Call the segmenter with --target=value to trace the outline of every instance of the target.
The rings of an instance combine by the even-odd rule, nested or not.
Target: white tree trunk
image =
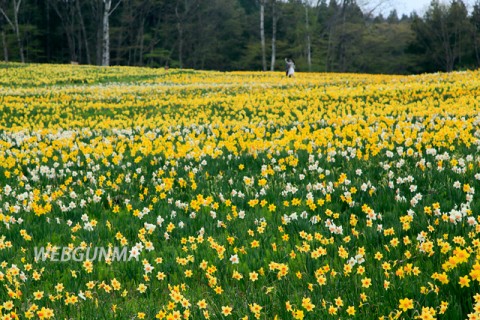
[[[270,70],[273,71],[275,70],[276,50],[276,42],[277,24],[278,18],[277,20],[276,5],[276,1],[274,0],[272,2],[272,45],[271,43],[272,48],[271,59],[271,63]]]
[[[110,64],[110,49],[109,26],[109,17],[111,8],[112,0],[103,0],[104,4],[103,26],[102,49],[102,66],[109,66]]]
[[[118,0],[118,1],[112,9],[112,0],[103,0],[104,4],[104,13],[102,23],[103,27],[102,31],[102,66],[110,66],[110,47],[109,26],[109,18],[112,13],[117,9],[120,4],[122,0]]]
[[[262,70],[266,72],[267,67],[266,58],[265,37],[264,24],[264,13],[265,5],[264,0],[260,0],[260,36],[261,40],[262,60]]]
[[[310,30],[309,23],[309,18],[308,7],[308,3],[306,3],[305,6],[305,13],[306,33],[307,60],[308,70],[311,71],[311,63],[312,65],[311,58],[311,40],[310,33],[309,28]]]
[[[18,19],[19,10],[22,0],[16,1],[18,0],[13,0],[14,4],[14,14],[15,32],[16,36],[18,45],[19,47],[19,51],[22,64],[23,63],[25,63],[24,51],[23,42],[22,44],[20,33]]]

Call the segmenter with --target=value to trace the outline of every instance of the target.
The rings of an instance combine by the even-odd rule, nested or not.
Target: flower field
[[[298,73],[295,78],[286,78],[283,73],[234,72],[229,73],[118,67],[0,64],[0,319],[480,319],[480,203],[477,192],[480,188],[480,72],[401,76]],[[128,253],[118,260],[118,250]]]

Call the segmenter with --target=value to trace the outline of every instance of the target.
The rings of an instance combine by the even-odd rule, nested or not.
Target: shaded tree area
[[[395,10],[386,15],[374,14],[375,1],[335,0],[0,0],[0,59],[6,61],[57,63],[77,62],[81,64],[142,66],[226,70],[283,70],[285,57],[294,58],[298,71],[343,72],[401,74],[474,69],[480,65],[480,0],[468,9],[462,0],[452,0],[447,3],[433,0],[422,17],[416,14],[399,17]]]

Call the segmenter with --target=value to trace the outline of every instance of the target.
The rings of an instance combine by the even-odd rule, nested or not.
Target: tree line
[[[476,2],[469,12],[463,0],[453,0],[446,4],[433,0],[422,17],[415,13],[399,17],[395,9],[385,16],[354,0],[115,0],[0,0],[0,44],[4,61],[52,63],[74,63],[98,65],[118,65],[227,70],[282,70],[286,56],[294,59],[298,70],[303,71],[402,74],[473,69],[480,65],[480,1]]]

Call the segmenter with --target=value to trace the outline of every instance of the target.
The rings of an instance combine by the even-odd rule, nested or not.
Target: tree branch
[[[19,1],[17,4],[16,1],[14,1],[15,9],[16,12],[18,13],[22,0],[19,0]]]
[[[0,13],[2,13],[2,14],[5,18],[8,23],[12,28],[15,33],[15,27],[11,20],[9,18],[6,14],[4,10],[2,10],[4,9],[0,7]]]
[[[108,16],[110,16],[118,7],[122,1],[123,0],[119,0],[113,9],[112,9],[108,12]]]

